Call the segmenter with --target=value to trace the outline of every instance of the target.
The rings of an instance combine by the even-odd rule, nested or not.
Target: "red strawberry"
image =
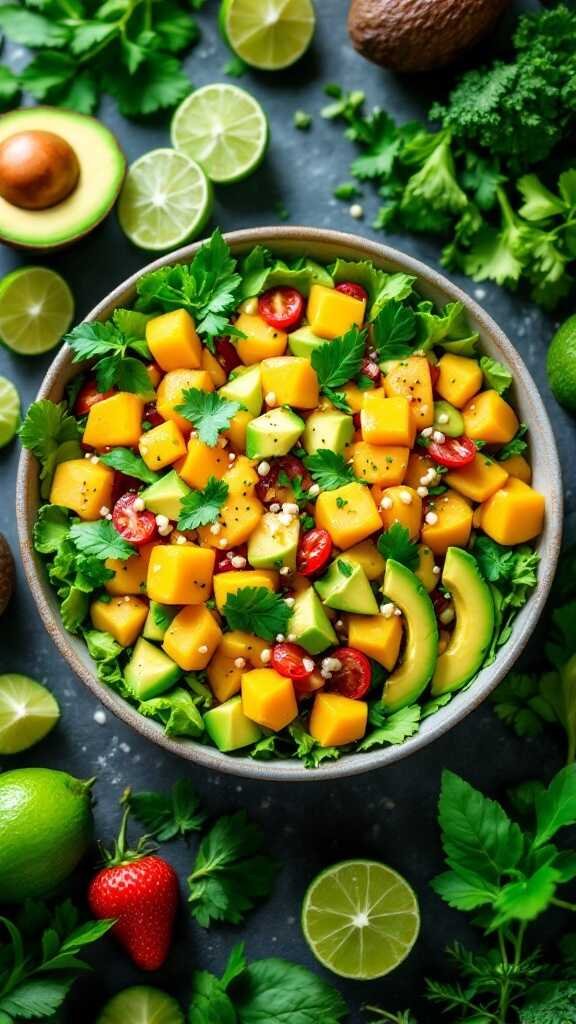
[[[126,950],[137,967],[150,971],[159,969],[167,957],[171,944],[174,921],[179,899],[178,878],[173,868],[166,861],[150,852],[144,836],[133,851],[126,848],[126,835],[129,807],[125,811],[118,839],[110,853],[105,852],[105,865],[91,881],[88,892],[89,905],[95,919],[117,918],[112,933]]]

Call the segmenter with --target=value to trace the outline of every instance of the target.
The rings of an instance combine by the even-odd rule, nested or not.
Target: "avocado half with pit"
[[[126,166],[125,158],[113,134],[95,118],[69,110],[49,107],[35,107],[13,111],[0,116],[0,241],[17,248],[50,251],[70,245],[90,232],[105,218],[115,203],[124,178]]]

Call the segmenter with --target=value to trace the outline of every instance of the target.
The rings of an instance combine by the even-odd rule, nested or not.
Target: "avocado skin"
[[[0,616],[6,610],[12,594],[14,582],[14,564],[11,552],[7,542],[4,536],[0,533]]]
[[[494,24],[499,16],[509,4],[509,0],[398,0],[353,0],[348,14],[348,29],[354,48],[368,60],[395,71],[406,72],[421,72],[449,64],[480,39]]]

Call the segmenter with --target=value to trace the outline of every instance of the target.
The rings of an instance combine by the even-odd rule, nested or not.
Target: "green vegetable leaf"
[[[40,47],[52,47],[56,49],[65,45],[70,37],[70,31],[63,25],[40,14],[15,5],[6,4],[0,7],[0,28],[12,42],[31,48]]]
[[[396,745],[400,744],[419,731],[421,716],[421,709],[419,705],[412,705],[401,709],[384,719],[384,723],[378,728],[369,732],[359,744],[357,749],[363,751],[371,749],[376,746],[381,746],[385,744]]]
[[[33,1020],[52,1016],[64,1001],[71,987],[71,982],[64,979],[34,978],[20,983],[8,994],[0,998],[0,1011],[8,1014],[10,1018],[24,1018],[28,1020]]]
[[[39,553],[46,554],[56,553],[68,537],[70,526],[70,511],[59,506],[47,504],[39,508],[33,531],[34,547]]]
[[[149,49],[146,53],[146,60],[132,73],[120,63],[108,64],[104,70],[102,77],[103,88],[115,99],[122,114],[128,118],[149,115],[158,111],[174,107],[189,94],[191,87],[189,78],[184,72],[178,59]]]
[[[90,555],[103,560],[110,558],[124,560],[129,558],[135,554],[135,548],[121,537],[109,520],[101,520],[95,522],[79,523],[72,526],[70,530],[70,536],[78,551],[86,555]]]
[[[408,343],[415,338],[417,322],[415,313],[410,307],[394,300],[386,304],[373,322],[373,341],[380,362],[393,359],[400,359],[410,354],[413,347]]]
[[[465,912],[473,911],[483,906],[492,905],[498,893],[498,888],[473,872],[467,873],[466,879],[453,871],[447,871],[435,877],[430,884],[433,890],[452,908]]]
[[[309,770],[316,769],[326,760],[338,759],[342,753],[341,748],[330,746],[326,747],[319,744],[300,720],[298,719],[289,725],[288,730],[295,745],[295,756],[299,758]]]
[[[20,92],[20,85],[18,77],[11,69],[6,66],[0,66],[0,109],[4,110],[17,103]]]
[[[262,587],[247,587],[229,595],[223,610],[224,615],[231,630],[239,630],[254,633],[266,640],[271,641],[279,634],[286,634],[291,611],[289,607],[281,596],[273,593]]]
[[[338,992],[324,981],[304,967],[279,959],[260,960],[249,966],[234,984],[233,992],[239,1024],[295,1024],[338,1024],[348,1012],[346,1005]]]
[[[128,476],[133,477],[146,483],[151,484],[158,480],[158,475],[148,468],[143,459],[129,449],[119,447],[112,450],[99,456],[100,462]]]
[[[496,714],[503,722],[512,727],[518,736],[535,736],[541,733],[545,723],[557,721],[556,711],[549,698],[548,676],[541,679],[527,674],[512,672],[502,682],[490,697]]]
[[[335,282],[339,283],[347,281],[359,284],[368,292],[369,299],[367,312],[369,320],[374,320],[383,307],[390,301],[402,301],[406,299],[412,294],[415,277],[404,273],[388,273],[379,269],[370,260],[358,261],[349,261],[338,258],[328,269]]]
[[[314,454],[306,456],[303,460],[305,467],[322,490],[333,490],[341,487],[356,480],[352,467],[346,461],[342,455],[327,449],[318,449]]]
[[[572,980],[565,980],[556,979],[552,981],[543,981],[531,987],[519,1012],[519,1018],[520,1024],[576,1024],[576,983]]]
[[[145,366],[141,361],[127,354],[131,351],[142,357],[150,356],[143,340],[124,333],[117,322],[110,320],[106,322],[81,323],[65,336],[65,340],[73,350],[75,362],[95,359],[94,369],[98,386],[101,391],[105,392],[117,385],[120,390],[149,395],[152,391],[151,383]]]
[[[222,507],[228,496],[228,485],[223,481],[211,476],[208,481],[204,490],[192,491],[184,496],[181,503],[178,524],[178,529],[185,531],[190,530],[213,523],[217,520]]]
[[[192,975],[192,984],[188,1014],[188,1024],[237,1024],[237,1016],[230,997],[226,994],[224,986],[215,976],[205,971],[195,971]]]
[[[544,792],[537,795],[536,802],[536,814],[537,828],[534,842],[536,847],[544,845],[561,829],[576,823],[576,763],[566,767],[558,773]]]
[[[201,808],[200,799],[190,780],[182,779],[173,786],[170,793],[144,792],[129,795],[128,800],[131,814],[141,823],[147,833],[161,842],[167,842],[177,837],[186,837],[192,832],[200,831],[206,820],[206,814]]]
[[[167,736],[182,736],[197,739],[202,736],[204,729],[203,719],[190,692],[182,687],[176,687],[160,697],[150,699],[139,704],[138,709],[142,715],[156,719],[162,723]]]
[[[513,376],[511,372],[508,368],[498,361],[483,355],[480,359],[480,366],[483,372],[484,380],[486,384],[489,388],[493,389],[500,395],[504,394],[512,384]]]
[[[220,433],[229,427],[231,419],[241,408],[240,403],[223,398],[215,392],[207,392],[194,388],[183,390],[183,402],[176,407],[176,411],[193,423],[201,441],[212,447],[216,446]]]
[[[494,901],[495,918],[492,927],[497,928],[513,920],[529,921],[539,916],[543,911],[547,909],[555,893],[560,876],[558,871],[549,864],[544,864],[529,877],[525,877],[509,883],[501,888]]]
[[[354,379],[360,371],[364,356],[365,338],[365,333],[354,326],[342,336],[326,343],[313,350],[311,357],[312,365],[317,374],[320,390],[335,389]]]
[[[391,527],[381,534],[377,543],[378,550],[385,559],[390,558],[404,565],[413,571],[419,564],[418,544],[411,540],[408,529],[400,523],[394,523]]]
[[[58,462],[82,456],[79,444],[80,429],[76,419],[68,413],[65,403],[55,403],[50,400],[44,399],[35,402],[31,405],[19,430],[19,434],[22,445],[33,453],[40,462],[41,495],[47,497],[55,468]]]
[[[503,461],[516,455],[520,455],[524,453],[528,446],[524,438],[528,431],[528,427],[525,423],[521,423],[519,428],[513,439],[501,447],[496,456],[499,461]]]
[[[115,659],[121,654],[123,649],[110,634],[102,631],[94,630],[85,630],[83,635],[91,657],[97,661],[109,662]]]

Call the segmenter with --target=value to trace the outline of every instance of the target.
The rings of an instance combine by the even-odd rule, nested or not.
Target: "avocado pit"
[[[80,165],[74,149],[63,137],[53,132],[41,130],[20,131],[9,136],[0,143],[0,196],[12,205],[29,210],[42,210],[61,203],[76,188],[80,173]]]

